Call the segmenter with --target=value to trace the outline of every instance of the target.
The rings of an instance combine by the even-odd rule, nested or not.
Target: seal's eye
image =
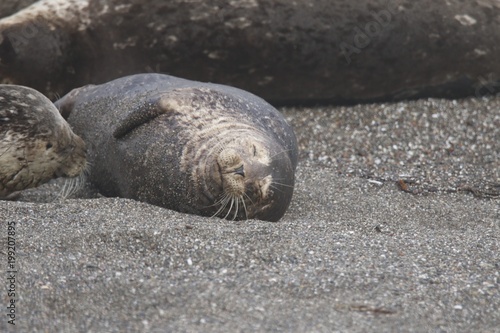
[[[253,145],[253,156],[255,157],[257,154],[257,150],[255,145]]]
[[[243,165],[241,165],[241,166],[234,170],[234,173],[243,176],[241,177],[245,177],[245,175]]]
[[[46,144],[46,148],[47,150],[53,147],[52,142],[51,144],[50,142]]]

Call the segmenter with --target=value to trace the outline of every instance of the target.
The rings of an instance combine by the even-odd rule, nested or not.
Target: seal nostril
[[[244,169],[243,165],[234,170],[234,173],[243,176],[241,177],[245,177]]]
[[[53,147],[52,142],[51,144],[50,142],[46,144],[46,148],[47,150]]]

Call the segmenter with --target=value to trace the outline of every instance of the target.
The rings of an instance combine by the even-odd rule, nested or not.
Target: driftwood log
[[[190,79],[233,85],[252,92],[276,104],[303,102],[325,102],[344,103],[432,96],[439,97],[480,96],[495,93],[500,73],[500,2],[493,0],[458,1],[364,0],[357,1],[339,0],[292,1],[284,0],[78,0],[42,0],[15,14],[0,20],[0,81],[30,86],[53,98],[79,86],[91,83],[101,83],[124,75],[143,72],[161,72]]]
[[[0,4],[0,18],[1,18],[14,14],[20,10],[30,5],[35,2],[37,1],[35,0],[2,0]]]

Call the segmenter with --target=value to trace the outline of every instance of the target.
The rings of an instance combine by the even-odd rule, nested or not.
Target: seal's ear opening
[[[161,101],[168,97],[163,96],[159,96],[151,99],[148,101],[138,106],[132,111],[120,122],[113,132],[113,136],[117,139],[123,137],[129,133],[136,128],[153,120],[159,116],[167,113],[171,110]]]

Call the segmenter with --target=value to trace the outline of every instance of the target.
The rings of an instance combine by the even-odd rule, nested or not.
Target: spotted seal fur
[[[36,90],[27,87],[14,85],[0,85],[0,198],[9,198],[15,195],[18,191],[38,186],[56,177],[76,177],[86,168],[86,151],[85,144],[71,129],[50,100]]]

